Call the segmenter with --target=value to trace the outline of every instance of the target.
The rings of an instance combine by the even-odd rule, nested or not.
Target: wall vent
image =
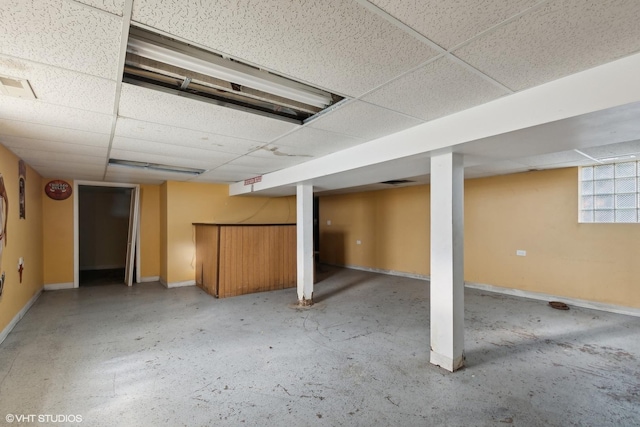
[[[398,180],[392,180],[381,182],[381,184],[396,185],[396,186],[399,185],[411,183],[415,182],[415,181],[404,179],[400,179]]]

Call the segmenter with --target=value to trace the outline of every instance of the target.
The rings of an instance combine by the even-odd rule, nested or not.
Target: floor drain
[[[552,308],[560,310],[569,310],[569,306],[566,304],[562,302],[556,301],[553,301],[549,302],[549,304]]]

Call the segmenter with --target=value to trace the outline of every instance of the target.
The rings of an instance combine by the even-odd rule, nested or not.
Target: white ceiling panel
[[[30,164],[47,165],[55,162],[82,163],[89,165],[104,165],[106,162],[106,156],[97,156],[83,155],[66,152],[60,152],[44,151],[21,148],[11,148],[11,151]]]
[[[362,99],[424,120],[431,120],[481,104],[499,98],[507,92],[450,60],[443,57],[386,85]]]
[[[417,125],[423,123],[423,121],[415,118],[406,116],[384,108],[361,101],[353,101],[344,106],[324,115],[310,123],[310,128],[320,129],[371,140],[397,132]]]
[[[599,159],[617,157],[631,155],[635,155],[640,160],[640,140],[634,140],[632,141],[622,142],[620,143],[581,149],[581,151],[590,156]]]
[[[99,133],[37,124],[32,124],[26,125],[22,122],[0,119],[0,137],[3,141],[9,137],[16,137],[34,139],[44,141],[59,142],[97,147],[102,147],[106,149],[109,143],[109,134]]]
[[[21,79],[27,79],[37,99],[42,102],[106,114],[112,113],[115,99],[116,83],[109,80],[34,62],[0,56],[0,74]]]
[[[230,162],[225,166],[231,166],[238,167],[238,170],[255,170],[255,175],[261,175],[298,164],[310,159],[298,157],[299,156],[279,156],[271,152],[262,150],[256,152],[251,155],[244,156]]]
[[[119,117],[117,121],[115,135],[130,138],[155,141],[160,143],[171,144],[179,146],[190,147],[236,154],[241,155],[253,151],[263,145],[264,143],[194,130],[155,123],[153,123]]]
[[[135,152],[177,158],[184,160],[190,159],[209,163],[212,165],[220,165],[238,157],[236,154],[222,152],[162,143],[144,140],[121,137],[117,136],[113,138],[112,149],[112,155],[114,150],[133,151]]]
[[[237,171],[237,169],[229,170],[228,171],[229,167],[221,166],[221,167],[209,172],[204,173],[196,178],[192,179],[192,181],[197,182],[222,183],[231,183],[240,181],[256,175],[247,174],[246,172]]]
[[[184,181],[192,179],[193,175],[162,172],[124,167],[113,166],[109,166],[104,181],[111,182],[140,183],[159,184],[167,180],[176,181]]]
[[[119,16],[123,16],[124,4],[124,0],[74,0],[80,3],[88,5],[96,8]]]
[[[67,143],[11,136],[0,135],[0,143],[9,149],[20,148],[44,152],[63,153],[70,152],[76,154],[94,156],[101,156],[105,158],[107,154],[107,143],[103,146],[71,144]]]
[[[61,160],[52,160],[50,161],[36,161],[38,162],[28,163],[35,168],[38,172],[43,171],[47,171],[48,175],[46,176],[63,176],[72,177],[78,174],[86,174],[99,175],[99,179],[101,179],[105,169],[105,163],[97,164],[92,164]]]
[[[166,93],[127,84],[123,84],[119,112],[120,116],[178,127],[188,128],[198,131],[217,134],[258,141],[267,142],[299,126],[282,121],[215,105]]]
[[[74,168],[64,168],[64,169],[41,166],[35,166],[34,168],[43,178],[56,179],[69,179],[80,180],[101,181],[103,177],[103,168],[96,169],[92,172],[79,170]]]
[[[120,45],[122,19],[84,6],[74,2],[61,0],[35,1],[13,0],[4,0],[0,12],[3,35],[0,39],[0,52],[15,57],[22,58],[109,79],[115,79],[119,71],[117,70]]]
[[[577,164],[585,164],[591,162],[590,160],[573,150],[540,155],[520,158],[516,159],[517,162],[532,167],[541,168],[552,167],[559,164],[563,165],[576,163]]]
[[[277,140],[268,146],[254,153],[267,153],[277,157],[299,157],[299,162],[310,160],[312,158],[328,154],[332,152],[339,151],[366,142],[363,139],[309,127],[304,127]]]
[[[514,90],[520,90],[547,82],[624,56],[640,50],[640,2],[615,0],[564,0],[552,2],[503,26],[459,49],[454,54]]]
[[[514,173],[528,171],[529,167],[513,161],[500,161],[491,163],[468,167],[465,167],[464,173],[466,178],[475,178],[494,175]]]
[[[112,122],[112,115],[92,112],[56,105],[46,103],[40,100],[34,100],[6,97],[2,97],[0,103],[0,118],[21,122],[21,127],[29,127],[39,124],[56,127],[101,133],[110,133]]]
[[[133,20],[218,51],[338,93],[357,96],[418,65],[436,54],[434,50],[385,20],[352,1],[337,0],[279,1],[240,2],[233,0],[206,2],[195,0],[177,2],[171,1],[135,0],[133,11]]]
[[[157,154],[142,153],[140,152],[117,149],[112,149],[110,153],[110,158],[114,159],[153,163],[169,166],[189,167],[206,170],[222,164],[222,162],[205,161],[173,156],[168,156]]]
[[[449,49],[463,42],[536,4],[540,0],[477,0],[473,1],[463,0],[419,0],[402,1],[392,0],[371,0],[369,1],[417,31],[445,49]]]

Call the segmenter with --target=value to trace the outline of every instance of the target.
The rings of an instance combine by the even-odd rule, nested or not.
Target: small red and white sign
[[[72,192],[72,188],[70,184],[65,181],[61,180],[52,180],[45,185],[45,192],[50,199],[59,200],[64,200],[70,197]]]
[[[248,179],[245,180],[244,183],[245,186],[250,185],[261,182],[262,180],[262,176],[259,176],[255,177]]]

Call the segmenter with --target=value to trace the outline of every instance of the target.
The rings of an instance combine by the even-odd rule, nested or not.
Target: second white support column
[[[452,372],[464,366],[464,262],[463,258],[464,248],[464,178],[463,155],[454,153],[447,153],[431,157],[431,210],[430,313],[430,333],[431,343],[430,362]]]
[[[313,186],[309,184],[298,184],[296,201],[297,209],[297,292],[299,304],[306,306],[313,304],[314,257],[313,246]]]

